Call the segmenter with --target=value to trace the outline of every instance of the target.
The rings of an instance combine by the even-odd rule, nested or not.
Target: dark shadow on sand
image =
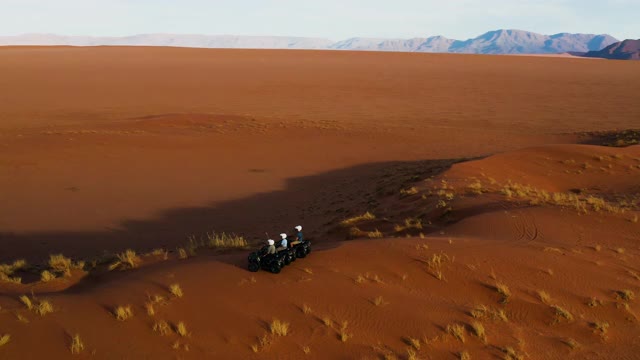
[[[234,233],[244,236],[253,245],[264,240],[265,233],[276,234],[290,229],[297,224],[304,224],[305,235],[313,240],[314,251],[322,250],[337,246],[344,237],[329,232],[343,219],[368,210],[374,210],[379,205],[378,200],[385,196],[398,193],[400,189],[427,178],[438,175],[455,164],[470,159],[443,159],[408,162],[389,162],[365,164],[315,175],[289,179],[284,190],[256,195],[211,206],[170,209],[164,211],[154,219],[142,221],[138,220],[124,220],[118,228],[87,232],[46,232],[27,234],[0,233],[0,243],[5,250],[0,255],[0,263],[21,259],[25,259],[31,264],[43,264],[50,254],[61,253],[74,259],[92,259],[130,249],[143,253],[156,248],[175,249],[186,244],[190,235],[201,236],[212,231]],[[219,261],[245,269],[247,250],[232,250],[221,255],[207,249],[201,258],[206,261]],[[91,274],[85,279],[93,281],[105,278],[107,274]]]

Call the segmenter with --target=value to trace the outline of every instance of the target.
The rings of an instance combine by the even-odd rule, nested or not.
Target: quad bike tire
[[[257,272],[260,268],[260,265],[258,263],[250,262],[248,266],[249,271],[253,272]]]
[[[275,262],[273,262],[269,267],[270,272],[276,274],[280,273],[281,269],[281,267],[279,263]]]

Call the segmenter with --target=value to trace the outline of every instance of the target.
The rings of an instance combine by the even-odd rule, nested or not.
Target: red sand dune
[[[0,282],[0,336],[10,334],[8,342],[0,347],[0,359],[69,358],[72,335],[78,334],[85,346],[79,357],[102,358],[339,359],[410,358],[458,358],[467,351],[472,359],[507,358],[509,350],[526,358],[632,359],[639,350],[638,302],[640,283],[638,264],[640,147],[614,148],[580,145],[577,133],[638,127],[639,65],[561,58],[293,51],[263,51],[139,48],[12,48],[0,48],[0,87],[0,237],[3,262],[26,258],[34,267],[11,275],[23,277],[23,284]],[[225,251],[198,249],[197,255],[181,261],[173,249],[210,231],[238,232],[254,243],[299,223],[314,240],[314,252],[276,274],[245,271],[247,250]],[[173,251],[164,262],[161,255],[143,256],[136,270],[108,271],[99,262],[104,253],[132,248],[141,253],[160,247]],[[49,254],[60,253],[87,261],[86,269],[45,283],[37,280]],[[55,312],[40,317],[19,301],[23,294],[50,301]],[[290,324],[287,336],[272,336],[269,325],[275,317]],[[131,305],[134,317],[118,322],[111,312],[118,305]],[[340,221],[370,210],[377,218],[341,227]],[[164,337],[152,330],[155,323],[164,320],[172,327]],[[156,294],[164,297],[149,316],[144,306]],[[172,283],[179,283],[185,295],[177,299],[167,291]],[[460,325],[464,341],[448,333],[447,326]],[[505,300],[495,287],[504,283],[512,294]],[[174,329],[182,320],[189,335],[181,338]],[[477,322],[483,325],[487,339],[477,337]],[[485,315],[475,310],[482,304],[490,310]],[[384,238],[366,238],[377,229]]]

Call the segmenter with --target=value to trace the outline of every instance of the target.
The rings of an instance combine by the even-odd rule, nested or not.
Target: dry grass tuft
[[[19,297],[20,301],[30,310],[34,309],[33,308],[33,304],[27,295],[23,295]]]
[[[441,252],[440,254],[432,254],[431,258],[428,258],[425,262],[429,271],[436,279],[441,280],[445,280],[444,275],[442,270],[443,268],[443,264],[452,260],[449,257],[446,253]]]
[[[0,337],[0,347],[5,345],[10,342],[10,338],[11,338],[10,334],[5,334],[1,336]]]
[[[343,220],[340,224],[345,227],[353,225],[363,221],[376,219],[375,215],[369,212],[364,213],[364,214]]]
[[[148,315],[150,316],[154,316],[155,314],[155,310],[154,303],[152,302],[146,302],[144,306],[145,306],[145,310],[146,310]]]
[[[179,259],[186,259],[188,258],[188,254],[186,250],[183,248],[177,248],[178,254]]]
[[[560,254],[563,254],[563,251],[561,249],[553,247],[546,247],[542,250],[545,252],[552,252]]]
[[[153,326],[153,331],[158,333],[163,336],[169,334],[171,330],[171,329],[169,325],[166,321],[162,320],[161,321],[155,322]]]
[[[352,334],[348,333],[347,330],[348,322],[344,320],[339,331],[338,332],[339,339],[343,342],[349,341],[347,340],[352,337]]]
[[[183,296],[183,292],[179,284],[175,283],[177,284],[172,284],[169,286],[169,290],[171,294],[178,298],[182,298]]]
[[[259,346],[262,348],[264,348],[268,346],[273,342],[273,338],[269,336],[269,335],[265,333],[262,337],[259,338]]]
[[[61,254],[50,255],[48,263],[50,268],[56,273],[63,274],[61,275],[67,276],[71,276],[71,271],[73,264],[71,259],[66,257]]]
[[[19,298],[22,303],[30,310],[41,316],[43,316],[54,311],[52,304],[47,300],[37,300],[35,297],[31,299],[27,295],[23,295],[19,297]]]
[[[303,304],[302,308],[302,312],[307,315],[311,314],[312,313],[312,309],[306,304]]]
[[[348,233],[348,238],[353,239],[359,238],[362,237],[367,236],[367,232],[365,231],[363,231],[357,227],[353,226],[354,227],[350,227]]]
[[[506,313],[503,309],[493,309],[488,307],[484,305],[478,305],[470,311],[470,315],[476,319],[484,319],[489,318],[493,320],[499,320],[507,323],[508,319]]]
[[[508,347],[501,349],[504,354],[504,359],[507,360],[522,360],[524,359],[524,355],[519,353],[511,347]]]
[[[580,345],[575,339],[571,338],[567,338],[562,340],[563,343],[572,349],[576,349],[576,348],[580,347]]]
[[[635,299],[635,295],[633,291],[626,289],[624,290],[622,290],[616,291],[616,298],[619,299],[626,301],[630,301]]]
[[[72,354],[78,354],[84,350],[84,345],[79,335],[80,334],[75,334],[71,339],[71,341],[70,350]]]
[[[421,347],[421,343],[420,339],[413,338],[411,337],[407,337],[405,342],[416,350],[419,351]]]
[[[509,299],[511,296],[511,292],[508,286],[505,284],[501,282],[497,282],[495,286],[496,291],[503,297],[500,301],[503,305],[504,304],[508,303]]]
[[[403,196],[407,196],[414,195],[418,193],[418,189],[416,187],[412,187],[407,189],[402,189],[400,190],[400,194]]]
[[[555,321],[553,322],[559,322],[563,319],[570,322],[574,320],[573,316],[570,312],[563,308],[557,305],[552,305],[551,307],[555,312]]]
[[[542,303],[549,305],[551,300],[550,295],[545,291],[540,290],[539,292],[538,290],[538,295]]]
[[[466,351],[462,351],[458,354],[460,359],[461,360],[471,360],[471,355]]]
[[[455,338],[463,343],[465,342],[465,331],[464,326],[463,326],[459,324],[455,324],[451,325],[447,325],[446,330],[447,333],[451,335]]]
[[[546,272],[549,276],[553,276],[554,275],[554,271],[552,269],[548,268],[546,271]]]
[[[130,269],[135,268],[139,265],[140,260],[135,251],[130,249],[128,249],[124,252],[116,255],[118,260],[115,266],[124,269]]]
[[[182,345],[182,349],[185,351],[189,351],[190,349],[190,348],[189,344],[185,343],[182,343],[178,340],[177,340],[170,346],[175,350],[179,350],[181,347]]]
[[[161,259],[167,260],[168,258],[168,251],[162,248],[156,248],[151,251],[150,254],[154,256],[159,256],[163,258]]]
[[[25,317],[19,313],[14,314],[16,315],[17,320],[23,323],[29,323],[29,320]]]
[[[381,295],[371,300],[372,303],[377,306],[383,306],[388,304]]]
[[[383,238],[384,236],[384,234],[377,229],[376,229],[373,231],[367,232],[367,237],[370,238]]]
[[[588,196],[571,193],[550,192],[527,185],[509,182],[501,189],[501,193],[509,199],[528,202],[531,205],[540,205],[545,204],[571,208],[581,213],[586,213],[591,210],[597,212],[605,211],[613,213],[623,213],[626,209],[616,204],[611,204],[601,198],[590,195]]]
[[[248,244],[247,240],[243,237],[235,234],[227,234],[223,232],[218,234],[218,233],[213,232],[211,233],[207,233],[208,245],[211,248],[247,248]]]
[[[285,336],[288,334],[289,328],[289,323],[283,322],[277,319],[274,319],[270,324],[270,330],[272,334],[279,336]]]
[[[44,282],[48,282],[52,280],[56,279],[56,278],[55,274],[52,273],[47,270],[43,270],[41,274],[41,281]]]
[[[127,306],[119,306],[114,309],[113,313],[117,320],[121,321],[125,321],[133,316],[133,312],[130,305],[125,305]]]
[[[415,350],[411,348],[407,348],[407,360],[418,360],[417,354]]]
[[[179,321],[175,327],[175,332],[179,335],[183,337],[189,336],[190,335],[184,323],[185,322]]]
[[[483,194],[481,193],[488,191],[484,189],[482,183],[479,181],[477,180],[472,183],[466,186],[467,191],[473,194]]]
[[[395,354],[391,352],[387,351],[383,354],[383,359],[386,360],[397,360],[397,358]]]
[[[479,321],[475,321],[471,323],[471,327],[475,335],[484,343],[488,342],[487,341],[485,329],[482,323],[478,322]]]
[[[5,282],[17,284],[21,284],[22,282],[22,278],[20,277],[14,276],[10,276],[4,273],[5,272],[0,272],[0,281]]]
[[[148,295],[149,303],[151,303],[155,305],[158,304],[166,304],[167,302],[167,300],[163,296],[156,294],[152,296],[150,295]]]
[[[321,319],[323,323],[323,324],[328,327],[332,327],[333,325],[333,320],[327,316],[325,316]]]
[[[610,326],[608,322],[599,322],[599,321],[591,324],[594,329],[594,332],[598,333],[601,337],[606,337],[607,332],[609,327]]]
[[[416,229],[420,230],[424,228],[423,227],[422,220],[418,218],[406,218],[404,221],[404,225],[402,225],[396,224],[394,227],[394,231],[399,232],[403,231],[407,229]],[[421,235],[424,237],[424,234]]]
[[[587,305],[590,307],[595,307],[603,305],[603,302],[600,300],[594,297],[591,297],[587,303]]]
[[[42,301],[39,301],[38,305],[34,307],[34,312],[39,315],[43,316],[54,311],[54,309],[52,305],[49,301],[45,300],[40,300]]]
[[[311,353],[311,350],[309,346],[304,346],[303,348],[302,346],[302,351],[307,355]]]
[[[422,243],[424,244],[417,244],[415,245],[415,249],[418,251],[425,251],[429,250],[429,246],[430,245]]]
[[[12,276],[16,271],[24,269],[27,265],[26,261],[21,259],[15,261],[11,264],[0,264],[0,281],[5,282],[20,284],[22,281],[21,277]]]

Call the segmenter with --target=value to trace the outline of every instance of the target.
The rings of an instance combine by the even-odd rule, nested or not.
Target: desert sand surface
[[[319,51],[227,50],[127,47],[0,47],[0,261],[8,264],[0,269],[0,358],[197,359],[635,359],[640,348],[640,307],[635,295],[640,293],[640,148],[637,143],[640,114],[640,64],[631,62],[584,61],[575,58]],[[266,240],[301,223],[314,251],[276,273],[247,271],[247,254]],[[207,233],[234,233],[248,241],[246,249],[207,246]],[[57,268],[47,262],[53,254],[63,254],[74,261]],[[119,321],[113,313],[120,306],[131,308],[132,316]],[[289,325],[285,335],[273,329],[275,319]],[[114,255],[133,249],[130,265]],[[172,284],[180,285],[182,296],[170,293]],[[45,280],[43,270],[57,278]]]

